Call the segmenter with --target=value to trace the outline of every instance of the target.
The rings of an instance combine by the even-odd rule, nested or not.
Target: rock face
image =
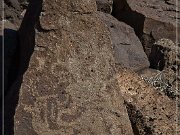
[[[5,11],[5,15],[4,19],[6,19],[15,25],[19,28],[21,22],[24,14],[25,9],[26,9],[29,2],[29,0],[6,0],[5,2],[4,0]],[[103,11],[101,12],[109,13],[109,15],[112,11],[113,0],[96,0],[97,8],[98,11]]]
[[[175,42],[176,38],[176,13],[180,12],[176,10],[176,1],[174,0],[160,0],[162,1],[156,0],[150,0],[152,1],[146,0],[114,0],[113,12],[113,16],[114,16],[120,20],[121,20],[132,26],[135,30],[137,35],[141,38],[147,54],[149,55],[152,46],[152,42],[156,41],[162,38],[166,38],[170,39]],[[177,27],[178,31],[180,31],[180,27]]]
[[[168,39],[162,38],[164,39],[161,39],[154,43],[154,45],[152,47],[150,56],[151,66],[152,68],[161,70],[166,69],[173,65],[175,66],[177,60],[178,66],[180,64],[180,60],[177,56],[178,54],[178,52],[180,49],[178,46],[176,47],[175,43],[169,39]],[[177,57],[177,59],[175,58]]]
[[[7,20],[14,24],[16,28],[20,28],[19,27],[22,20],[23,16],[21,16],[21,14],[23,11],[23,10],[27,8],[28,2],[30,0],[5,0],[4,3],[4,17],[3,19]]]
[[[42,14],[39,19],[38,31],[35,36],[36,42],[35,49],[31,57],[28,68],[24,75],[19,96],[19,102],[15,114],[15,120],[14,135],[69,135],[73,134],[88,135],[92,134],[103,135],[131,135],[133,134],[130,123],[117,82],[117,81],[112,52],[112,48],[108,30],[104,24],[98,18],[96,14],[96,6],[95,1],[83,0],[64,0],[58,1],[54,0],[44,1],[42,8],[44,12]],[[29,55],[29,45],[33,46],[33,42],[29,43],[32,39],[24,40],[25,36],[33,35],[34,22],[30,24],[28,19],[35,20],[30,17],[38,15],[41,3],[37,3],[37,0],[32,0],[26,14],[20,30],[20,36],[23,36],[21,42],[21,62],[27,62],[27,59],[23,59],[22,55]],[[27,35],[23,35],[29,31],[30,31]]]
[[[109,15],[112,11],[113,0],[96,0],[97,8],[98,11],[103,11],[101,12],[109,13]]]
[[[150,52],[150,57],[149,59],[151,64],[151,68],[157,69],[163,71],[164,76],[164,80],[165,78],[167,84],[173,93],[176,93],[176,88],[177,90],[180,86],[180,76],[179,78],[180,72],[180,52],[179,54],[180,49],[179,47],[175,45],[175,43],[169,39],[161,39],[154,43],[154,44],[152,47],[151,54]],[[177,82],[177,86],[176,84]]]
[[[100,12],[99,11],[99,16],[108,27],[110,31],[111,35],[111,37],[114,49],[114,55],[116,64],[119,64],[124,67],[129,68],[135,71],[141,70],[149,67],[149,62],[147,57],[143,49],[143,47],[140,41],[137,36],[136,36],[134,31],[133,28],[122,22],[120,22],[115,18],[112,16],[111,15]]]
[[[168,135],[179,134],[178,129],[180,128],[177,122],[177,116],[179,116],[179,111],[176,111],[176,103],[161,92],[156,90],[152,87],[146,83],[136,74],[130,71],[122,69],[119,69],[119,77],[118,81],[121,88],[121,90],[125,99],[128,110],[128,113],[134,130],[134,134],[147,135],[158,135],[162,134],[163,135],[167,134]]]

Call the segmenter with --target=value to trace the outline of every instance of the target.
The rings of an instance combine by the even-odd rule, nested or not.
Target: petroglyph
[[[35,132],[39,135],[73,135],[77,134],[82,135],[118,135],[123,133],[128,135],[132,135],[131,127],[119,88],[116,81],[116,75],[112,49],[108,28],[97,18],[96,11],[95,1],[83,0],[63,0],[59,1],[53,0],[45,1],[43,2],[43,9],[46,14],[40,17],[40,23],[44,29],[57,29],[48,33],[39,32],[36,36],[36,43],[40,46],[47,48],[43,51],[34,51],[30,61],[28,70],[24,75],[23,81],[20,92],[20,98],[15,117],[15,135],[31,135],[31,131],[27,132],[22,123],[30,123],[32,133]],[[58,23],[60,18],[66,19],[61,22],[66,22],[67,19],[69,24],[63,23]],[[25,113],[31,116],[25,119],[22,117]]]

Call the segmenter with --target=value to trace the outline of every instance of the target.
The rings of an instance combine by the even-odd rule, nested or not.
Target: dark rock
[[[179,50],[178,45],[177,47],[177,51],[176,51],[176,45],[171,40],[167,39],[163,38],[165,39],[161,39],[154,43],[154,45],[153,45],[151,50],[150,57],[151,68],[157,69],[159,70],[163,70],[164,68],[168,68],[174,64],[176,63],[176,57],[178,52],[176,52]]]
[[[98,11],[102,11],[102,12],[111,14],[112,10],[113,0],[96,0],[97,5],[97,9]]]
[[[123,134],[131,135],[133,134],[126,109],[123,103],[123,99],[120,93],[117,83],[114,59],[113,59],[111,42],[109,33],[104,23],[100,21],[96,13],[96,6],[95,1],[89,1],[75,0],[71,1],[63,0],[60,1],[53,0],[49,1],[44,1],[42,8],[44,12],[42,16],[39,19],[37,32],[34,31],[34,26],[40,10],[42,3],[37,3],[37,1],[31,1],[26,13],[20,29],[20,40],[21,48],[20,55],[22,59],[20,59],[20,67],[27,69],[23,77],[23,82],[20,89],[19,100],[15,115],[15,120],[14,135],[29,135],[36,134],[40,135],[49,134],[74,134],[78,133],[83,135],[88,134],[108,135]],[[28,59],[31,53],[32,53],[31,59]],[[31,52],[33,47],[35,52]],[[12,85],[12,90],[15,88]]]
[[[155,43],[152,47],[152,48],[149,60],[150,60],[151,65],[149,66],[152,68],[163,71],[165,81],[170,88],[169,91],[171,91],[175,95],[177,94],[176,90],[180,87],[180,81],[178,78],[178,77],[180,74],[180,58],[177,56],[179,56],[180,48],[173,43],[173,41],[169,39],[161,39],[156,42]]]
[[[156,69],[163,70],[164,68],[168,68],[173,65],[177,64],[178,66],[180,63],[180,59],[178,57],[180,48],[177,46],[175,44],[172,40],[163,38],[164,39],[161,39],[154,43],[154,46],[153,44],[150,56],[151,67]],[[162,56],[157,56],[160,55]]]
[[[6,4],[7,4],[12,7],[18,10],[20,10],[20,4],[18,0],[5,0]]]
[[[41,1],[36,1],[38,2],[29,5],[30,8],[34,7],[35,8],[26,13],[29,14],[33,13],[33,16],[25,17],[25,18],[21,25],[26,27],[26,31],[23,30],[25,29],[20,28],[17,35],[18,35],[18,47],[16,52],[15,53],[10,67],[11,71],[12,72],[8,73],[8,88],[5,96],[4,103],[5,106],[4,111],[4,120],[5,118],[4,126],[5,128],[4,129],[5,135],[10,135],[14,134],[14,121],[15,109],[18,102],[19,90],[21,86],[23,76],[22,76],[25,71],[26,71],[28,66],[28,62],[32,53],[33,49],[33,46],[35,43],[34,39],[35,33],[34,27],[35,29],[35,23],[38,18],[41,11],[41,9],[39,3]],[[27,20],[29,21],[26,22],[26,19]],[[12,40],[14,39],[13,37]],[[24,44],[21,43],[23,42]]]
[[[135,71],[141,70],[145,68],[149,67],[149,62],[147,57],[144,51],[141,43],[137,36],[135,34],[134,29],[122,22],[120,22],[112,16],[111,15],[100,12],[99,13],[99,18],[101,18],[103,22],[107,25],[109,29],[111,34],[111,38],[114,49],[114,55],[116,64],[119,64],[124,67],[129,68]]]
[[[142,40],[145,50],[149,57],[150,49],[152,46],[151,41],[152,43],[152,40],[156,41],[162,38],[166,38],[170,39],[175,42],[176,38],[176,13],[180,13],[177,10],[175,0],[168,1],[164,0],[159,1],[159,0],[150,1],[144,0],[114,0],[113,13],[112,11],[113,16],[114,16],[120,20],[125,22],[134,28],[136,33],[141,40]],[[180,33],[180,27],[177,27],[177,29]],[[145,37],[142,35],[146,35]],[[180,40],[179,36],[178,39]]]
[[[15,27],[19,28],[20,24],[21,24],[22,18],[21,13],[22,13],[24,9],[26,9],[28,4],[28,0],[5,0],[4,3],[4,18],[2,19],[10,21],[14,26],[15,24]]]

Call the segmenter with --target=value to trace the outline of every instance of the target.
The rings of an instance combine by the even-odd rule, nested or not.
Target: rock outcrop
[[[114,59],[112,54],[113,50],[110,38],[110,34],[105,24],[100,21],[96,13],[96,2],[87,0],[62,0],[58,1],[54,0],[43,1],[31,0],[29,7],[26,13],[19,32],[21,49],[20,54],[20,68],[19,75],[21,75],[28,66],[28,68],[23,77],[23,81],[20,90],[18,106],[15,113],[14,126],[14,135],[68,135],[75,134],[88,135],[92,134],[103,135],[131,135],[133,134],[130,123],[121,93],[117,82]],[[41,15],[37,21],[37,32],[34,31],[35,22],[41,9],[41,3],[42,5],[42,11]],[[35,44],[34,53],[31,52]],[[10,88],[13,90],[16,83]],[[29,67],[27,63],[30,58]],[[33,36],[36,42],[34,43]]]
[[[179,76],[180,72],[179,62],[180,58],[179,51],[179,46],[175,46],[176,34],[176,25],[179,32],[179,25],[174,21],[180,19],[175,15],[179,12],[175,4],[175,0],[91,0],[5,0],[5,13],[3,19],[1,14],[1,21],[5,22],[5,27],[4,32],[5,38],[5,61],[4,66],[5,66],[4,117],[4,125],[5,135],[89,135],[93,134],[100,135],[169,135],[180,134],[180,112],[180,98],[179,94],[180,80]],[[0,42],[2,42],[2,34],[1,32]],[[2,11],[2,5],[0,5],[0,10]],[[3,62],[1,57],[0,64]],[[3,49],[1,44],[0,50]],[[147,55],[150,62],[148,62]]]
[[[173,43],[173,41],[169,39],[161,39],[154,43],[154,44],[152,47],[152,48],[149,59],[151,64],[150,68],[156,69],[162,71],[163,78],[161,81],[167,84],[166,85],[164,88],[163,88],[170,97],[174,97],[180,92],[176,92],[180,86],[180,76],[179,78],[180,72],[180,48]]]
[[[180,20],[177,18],[176,13],[178,14],[179,12],[176,7],[176,1],[174,0],[160,0],[162,1],[156,0],[151,1],[145,0],[114,0],[113,12],[113,16],[114,16],[120,20],[125,22],[134,28],[136,33],[141,39],[143,43],[147,55],[149,55],[152,46],[152,42],[156,41],[162,38],[165,38],[170,39],[175,42],[176,38],[176,19]],[[180,28],[178,23],[177,28],[180,33]]]
[[[20,14],[24,11],[23,10],[27,8],[28,2],[30,0],[7,0],[3,1],[4,3],[4,18],[2,19],[10,21],[12,24],[13,22],[13,26],[14,24],[16,28],[20,28],[19,27],[23,18],[24,17]]]
[[[143,49],[143,47],[140,41],[137,36],[136,36],[134,31],[133,28],[122,22],[120,22],[115,18],[112,16],[111,15],[100,12],[99,13],[99,18],[101,18],[103,22],[107,25],[110,31],[111,35],[111,39],[113,44],[114,50],[114,55],[116,64],[118,64],[124,67],[137,71],[141,70],[145,68],[148,68],[150,64],[149,63],[148,59]]]
[[[179,127],[179,123],[177,121],[177,116],[179,116],[179,110],[176,106],[176,102],[172,100],[166,96],[160,91],[155,90],[154,88],[146,83],[135,73],[131,71],[125,69],[119,68],[119,77],[118,82],[126,102],[130,119],[132,123],[134,134],[147,135],[161,135],[159,134],[165,135],[163,134],[172,135],[180,132],[178,131]]]
[[[171,68],[172,68],[173,65],[174,69],[178,68],[174,66],[176,66],[180,65],[180,60],[178,56],[180,55],[178,52],[180,51],[180,48],[177,46],[176,46],[174,42],[169,39],[162,38],[164,39],[161,39],[154,43],[151,50],[150,56],[151,68],[157,69],[160,70]]]

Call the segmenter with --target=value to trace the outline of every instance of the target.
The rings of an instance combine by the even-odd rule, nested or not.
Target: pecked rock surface
[[[18,105],[15,113],[14,124],[14,135],[70,135],[74,134],[87,135],[95,134],[100,135],[133,135],[132,129],[130,123],[117,82],[111,43],[109,33],[104,23],[99,20],[97,15],[95,1],[83,0],[63,0],[59,1],[53,0],[46,1],[42,4],[42,1],[32,0],[28,8],[19,32],[20,37],[24,37],[20,41],[21,49],[20,54],[20,67],[24,67],[24,69],[20,68],[19,75],[21,75],[28,66],[27,62],[28,62],[34,42],[33,38],[27,38],[35,36],[35,47],[29,62],[29,66],[23,77],[22,85],[21,85]],[[43,9],[37,25],[37,30],[34,34],[34,24],[38,17],[41,4]],[[13,90],[15,86],[14,84],[11,89]]]
[[[135,73],[131,71],[121,68],[119,68],[119,75],[118,80],[123,96],[125,99],[126,104],[129,116],[132,123],[132,127],[134,132],[134,134],[147,135],[168,135],[179,134],[179,123],[177,123],[177,116],[179,116],[179,109],[176,110],[176,105],[175,101],[172,100],[166,96],[160,91],[158,91],[146,83]]]
[[[5,6],[4,11],[5,11],[4,14],[4,19],[9,21],[14,24],[18,29],[20,25],[26,9],[29,2],[29,0],[5,0],[4,3],[4,8]],[[112,11],[113,0],[96,0],[97,8],[98,11],[103,11],[101,12],[109,13],[109,15]],[[2,11],[2,8],[0,4],[0,11]]]
[[[162,38],[165,38],[170,39],[175,42],[176,38],[176,18],[179,20],[179,16],[178,19],[176,16],[176,12],[178,15],[180,11],[177,11],[176,4],[176,0],[114,0],[113,13],[112,11],[113,16],[114,16],[120,20],[125,22],[130,25],[134,28],[136,33],[141,39],[145,48],[146,53],[149,55],[152,46],[152,42],[156,41]],[[180,28],[178,23],[178,31],[180,31]]]
[[[143,47],[140,41],[137,36],[136,36],[134,31],[133,28],[122,22],[120,22],[115,18],[109,14],[104,13],[102,12],[98,12],[99,16],[102,20],[108,27],[110,31],[111,35],[112,45],[113,43],[114,51],[115,63],[127,68],[129,68],[135,71],[137,71],[141,70],[145,68],[148,68],[150,64],[149,63],[148,59],[143,49]]]

